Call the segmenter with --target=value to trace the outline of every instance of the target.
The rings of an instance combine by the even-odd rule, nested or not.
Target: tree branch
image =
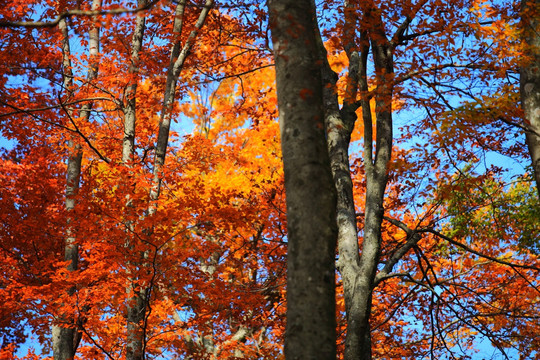
[[[374,287],[379,283],[385,279],[387,279],[393,268],[398,261],[413,247],[420,241],[421,237],[419,233],[415,230],[410,229],[407,225],[402,222],[401,221],[384,216],[383,219],[389,222],[393,225],[403,230],[407,235],[407,240],[398,250],[394,252],[390,258],[386,263],[384,267],[376,276],[374,282]]]
[[[0,114],[0,118],[19,114],[23,113],[29,115],[34,112],[38,112],[50,110],[72,105],[84,102],[103,101],[111,101],[117,105],[116,101],[109,99],[111,98],[100,97],[88,98],[83,99],[75,100],[65,103],[61,103],[44,107],[39,108],[27,109],[21,109],[3,102],[1,103],[16,110],[8,113]],[[56,126],[61,126],[60,124],[56,124]],[[75,130],[67,129],[73,131]]]
[[[73,125],[75,129],[74,132],[76,132],[87,144],[92,150],[99,158],[107,163],[110,163],[110,159],[107,158],[103,155],[101,153],[91,142],[81,131],[77,125],[75,121],[68,110],[63,103],[60,103],[61,106],[63,110],[64,110],[70,121]]]
[[[123,8],[119,8],[107,10],[79,10],[81,9],[68,10],[62,13],[53,21],[22,21],[18,22],[6,21],[0,21],[0,28],[14,28],[18,27],[29,28],[44,28],[48,27],[51,28],[57,26],[61,20],[75,16],[91,17],[109,15],[117,15],[142,12],[149,9],[161,0],[152,0],[148,4],[133,9]]]
[[[431,228],[425,228],[427,229],[416,230],[419,232],[425,232],[433,234],[445,240],[450,243],[463,249],[478,256],[492,261],[504,265],[509,266],[513,268],[520,268],[538,271],[540,271],[540,268],[535,266],[529,265],[517,264],[502,260],[482,253],[478,251],[473,249],[467,245],[459,242]]]

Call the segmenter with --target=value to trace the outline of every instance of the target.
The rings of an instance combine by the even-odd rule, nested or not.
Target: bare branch
[[[15,28],[19,27],[28,28],[51,28],[57,26],[61,20],[75,16],[90,17],[112,15],[117,15],[142,12],[149,9],[161,0],[154,0],[145,5],[133,9],[123,8],[119,8],[107,10],[79,10],[81,9],[68,10],[60,14],[55,20],[47,22],[48,21],[22,21],[18,22],[4,21],[0,21],[0,28]]]
[[[416,285],[409,290],[405,296],[397,301],[397,305],[392,309],[388,315],[383,321],[378,324],[373,326],[372,331],[374,331],[378,329],[392,319],[392,318],[397,312],[400,308],[407,300],[411,295],[415,293],[418,288],[421,286],[417,285]]]
[[[404,35],[410,24],[416,16],[418,12],[427,2],[427,0],[423,0],[414,6],[411,12],[407,14],[405,20],[398,28],[392,37],[390,44],[394,48],[398,45],[405,43],[405,35]]]
[[[540,132],[539,132],[527,123],[520,124],[510,120],[505,117],[501,116],[500,116],[496,118],[501,121],[510,126],[519,128],[525,132],[527,132],[533,134],[540,137]]]
[[[427,229],[417,230],[419,232],[425,232],[433,234],[447,241],[452,244],[478,256],[492,261],[504,265],[509,266],[513,268],[520,268],[538,271],[540,271],[540,268],[535,266],[529,265],[517,264],[513,263],[490,256],[473,249],[467,245],[459,242],[431,228],[425,228]]]
[[[396,251],[392,255],[387,261],[384,267],[376,276],[374,282],[375,286],[383,280],[387,279],[393,268],[402,257],[421,240],[420,234],[415,230],[410,229],[407,225],[402,222],[401,221],[384,216],[384,220],[388,221],[395,226],[403,230],[407,235],[407,241]]]
[[[110,159],[109,159],[102,155],[100,151],[93,145],[88,137],[81,132],[75,121],[68,110],[62,102],[61,106],[70,120],[75,129],[74,132],[76,132],[87,144],[92,150],[99,158],[107,163],[110,163]],[[89,111],[88,114],[89,116]]]
[[[213,82],[220,82],[227,79],[232,78],[239,78],[242,76],[252,73],[256,72],[265,68],[271,67],[275,67],[274,63],[269,63],[271,64],[264,65],[241,72],[229,75],[227,75],[219,77],[215,77],[208,73],[203,72],[197,69],[200,73],[204,74],[209,80],[205,80],[195,83],[195,85],[207,84]]]
[[[474,63],[464,64],[459,64],[451,62],[452,63],[446,63],[435,65],[431,67],[419,69],[412,71],[406,73],[396,78],[394,84],[399,84],[411,79],[416,76],[448,68],[463,69],[487,70],[485,66],[481,65],[475,65]]]
[[[29,115],[30,113],[37,112],[45,111],[59,108],[84,102],[103,101],[113,101],[116,105],[115,101],[105,97],[97,97],[93,98],[87,98],[76,100],[71,101],[66,103],[58,104],[39,108],[27,109],[20,109],[8,104],[4,103],[3,104],[14,109],[14,111],[8,113],[0,114],[0,118],[15,115],[24,113]],[[73,129],[69,131],[74,131]],[[56,125],[59,126],[61,125]]]
[[[401,39],[402,42],[413,40],[418,37],[430,35],[442,32],[446,29],[440,28],[436,28],[438,29],[432,29],[406,35],[402,36]],[[464,32],[468,29],[470,29],[470,24],[463,24],[463,25],[453,27],[459,32]],[[477,25],[489,25],[493,24],[494,21],[485,21],[477,23]]]

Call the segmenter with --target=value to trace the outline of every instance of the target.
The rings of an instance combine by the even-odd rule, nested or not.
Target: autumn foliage
[[[79,339],[75,359],[125,359],[134,338],[140,340],[141,359],[284,359],[287,229],[285,197],[274,68],[266,6],[260,1],[76,1],[45,2],[35,1],[5,1],[0,12],[0,303],[0,359],[43,359],[53,357],[52,327],[71,328]],[[318,5],[319,23],[329,65],[338,76],[332,89],[342,109],[349,105],[356,120],[350,133],[349,161],[360,250],[364,240],[366,188],[365,108],[370,104],[374,140],[384,91],[383,80],[393,84],[392,107],[394,140],[388,168],[380,246],[371,293],[370,333],[373,358],[475,358],[480,350],[512,358],[533,359],[540,353],[540,293],[539,288],[540,208],[523,133],[526,122],[519,104],[519,66],[530,59],[520,40],[518,3],[493,1],[379,1],[325,1]],[[394,45],[394,74],[377,73],[369,66],[367,89],[350,91],[351,49],[365,46],[364,33],[351,36],[343,13],[347,5],[357,24],[364,24],[367,5],[379,17]],[[336,275],[337,358],[343,358],[347,325],[342,276]],[[159,139],[166,117],[172,119],[163,167],[159,163]],[[67,177],[68,166],[80,154],[80,182]],[[145,20],[139,51],[135,57],[137,21]],[[131,108],[136,121],[133,139],[125,129]],[[68,246],[77,247],[77,265],[65,256]],[[126,324],[136,306],[140,316],[132,329]],[[91,32],[99,31],[99,46],[91,52]],[[172,104],[166,104],[171,77],[175,77]],[[312,97],[312,89],[302,89],[298,97]],[[184,55],[184,62],[174,71],[174,62]],[[174,32],[175,20],[181,22],[181,32]],[[125,158],[125,143],[134,145]]]

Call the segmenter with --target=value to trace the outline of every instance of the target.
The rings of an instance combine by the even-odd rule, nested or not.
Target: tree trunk
[[[131,63],[129,71],[130,81],[125,92],[124,119],[124,132],[122,148],[122,163],[130,168],[134,153],[135,145],[136,107],[136,95],[138,80],[139,55],[142,45],[145,28],[145,14],[142,12],[137,14],[135,29],[132,37],[131,50]],[[145,322],[147,303],[146,288],[135,288],[136,278],[130,277],[128,285],[127,318],[127,332],[126,355],[126,360],[141,360],[144,358],[145,336]],[[127,223],[126,227],[132,229],[128,234],[127,246],[131,247],[133,239],[129,238],[134,229],[132,223]],[[127,204],[126,208],[128,213],[132,207],[128,191],[126,200]],[[146,0],[138,0],[138,6],[142,7],[146,5]],[[136,270],[142,264],[132,264],[129,266]],[[129,189],[131,181],[123,185]],[[144,260],[144,254],[141,254],[141,260]]]
[[[530,131],[526,131],[526,140],[531,158],[534,175],[537,186],[538,194],[540,198],[540,41],[539,26],[540,4],[539,0],[522,0],[522,35],[528,57],[520,70],[520,86],[521,102]]]
[[[381,239],[381,226],[384,214],[384,195],[388,178],[388,166],[391,159],[393,136],[392,132],[393,50],[385,35],[381,20],[374,9],[367,7],[363,11],[366,15],[361,28],[368,30],[361,35],[369,34],[374,61],[377,87],[375,91],[376,139],[373,143],[371,107],[369,101],[364,94],[368,93],[367,76],[367,50],[362,50],[360,65],[360,90],[362,94],[362,114],[364,125],[364,161],[366,181],[366,189],[364,231],[364,235],[356,293],[354,297],[354,312],[348,316],[350,322],[354,320],[359,343],[357,348],[349,348],[344,359],[371,359],[371,341],[369,320],[371,314],[372,294],[377,267],[379,262]],[[362,43],[367,47],[367,39],[363,38]],[[375,144],[375,154],[372,153]]]
[[[347,328],[345,344],[345,359],[359,359],[370,356],[369,329],[361,319],[365,317],[366,301],[371,301],[370,297],[364,297],[359,293],[363,292],[371,293],[371,289],[362,288],[362,284],[369,282],[361,272],[356,212],[353,194],[353,186],[350,169],[348,148],[350,144],[350,138],[357,119],[356,111],[357,107],[356,103],[359,81],[359,68],[361,64],[361,57],[355,44],[357,19],[354,9],[354,5],[345,0],[344,5],[344,29],[342,37],[342,43],[349,60],[349,72],[347,77],[344,102],[341,110],[335,90],[338,75],[331,70],[329,63],[325,61],[323,71],[325,115],[327,142],[333,177],[337,193],[338,255],[337,267],[340,272],[343,284]],[[326,59],[326,51],[321,39],[318,45],[324,59]],[[361,48],[362,54],[367,54],[369,50],[369,44]]]
[[[61,316],[60,320],[62,324],[52,326],[53,356],[55,360],[64,360],[73,359],[81,337],[81,333],[76,327],[76,319],[70,316]],[[71,140],[69,146],[71,151],[68,160],[65,208],[69,212],[73,210],[75,206],[75,197],[79,188],[82,154],[82,149]],[[70,262],[67,266],[67,270],[71,272],[77,270],[78,266],[78,247],[76,243],[76,238],[69,224],[74,220],[68,217],[67,224],[66,235],[64,249],[64,260]],[[68,292],[72,295],[73,289]]]
[[[137,16],[135,28],[132,38],[131,49],[131,62],[129,70],[130,80],[125,92],[124,119],[124,131],[122,151],[122,162],[127,165],[132,159],[134,151],[136,116],[136,94],[138,83],[138,78],[140,57],[139,55],[142,45],[145,28],[145,16],[143,12],[139,12]],[[146,4],[146,0],[138,0],[138,7],[144,7]]]
[[[335,90],[337,76],[331,69],[326,59],[326,51],[320,39],[319,47],[324,63],[323,71],[325,116],[328,148],[337,195],[338,255],[337,267],[340,272],[343,283],[347,328],[344,357],[346,360],[371,359],[371,342],[369,321],[371,313],[372,294],[379,256],[383,210],[383,201],[387,180],[387,168],[391,157],[392,137],[391,98],[392,98],[393,50],[382,29],[381,19],[375,16],[376,12],[373,3],[364,4],[363,17],[359,27],[354,4],[344,1],[344,28],[342,38],[342,44],[349,60],[349,72],[347,76],[344,103],[340,110]],[[358,90],[361,92],[362,119],[364,123],[364,161],[366,172],[366,201],[364,231],[364,238],[361,257],[359,252],[357,223],[348,151],[351,134],[357,119],[356,115]],[[370,100],[364,96],[368,93],[367,59],[371,48],[374,52],[377,81],[376,96],[376,119],[377,137],[374,143],[372,136],[372,114]],[[356,38],[356,28],[360,30],[360,39]],[[373,158],[373,148],[376,144],[375,160]]]
[[[61,322],[68,326],[54,325],[52,329],[53,353],[54,359],[65,360],[73,358],[76,350],[74,345],[77,334],[74,324],[74,319],[66,316],[62,316]],[[82,154],[80,147],[76,145],[70,140],[68,146],[70,149],[70,153],[68,157],[67,170],[65,207],[68,212],[72,211],[75,206],[75,196],[78,191],[79,185]],[[63,35],[63,85],[68,93],[68,99],[72,94],[73,84],[72,80],[73,76],[71,69],[69,36],[66,22],[63,19],[59,24],[59,28]],[[64,260],[70,261],[67,267],[68,271],[75,271],[78,266],[78,251],[73,232],[70,226],[72,219],[67,219],[66,237],[64,241]]]
[[[288,248],[287,293],[287,327],[285,337],[285,359],[336,359],[335,285],[335,247],[337,234],[336,219],[336,195],[331,172],[325,136],[321,73],[322,61],[318,49],[317,40],[318,26],[316,22],[315,10],[310,0],[269,0],[268,4],[276,68],[276,76],[282,147],[284,167],[287,210]]]
[[[165,92],[163,102],[163,108],[161,114],[158,133],[158,138],[156,144],[153,174],[153,188],[151,192],[151,200],[157,200],[159,196],[161,184],[161,172],[164,165],[169,136],[171,121],[171,112],[175,97],[176,87],[178,78],[199,31],[205,23],[208,14],[214,3],[214,0],[206,0],[205,5],[202,9],[195,26],[185,42],[183,47],[181,47],[180,37],[183,26],[183,17],[185,6],[185,1],[180,1],[177,5],[173,27],[173,32],[178,38],[171,50],[170,63],[167,75]],[[153,213],[155,210],[152,206],[149,213]]]
[[[205,5],[202,9],[195,26],[182,47],[180,38],[184,23],[185,0],[180,0],[176,7],[173,28],[173,33],[176,39],[171,49],[170,62],[167,74],[163,103],[155,149],[155,155],[153,167],[153,182],[150,194],[151,204],[148,213],[151,215],[156,213],[156,206],[152,203],[158,200],[160,193],[162,173],[168,145],[171,122],[171,111],[174,102],[177,82],[181,71],[198,33],[204,24],[208,14],[214,3],[214,0],[206,0]],[[146,315],[148,289],[136,289],[131,289],[132,295],[128,300],[127,319],[128,323],[127,360],[144,360],[145,326],[144,322]],[[133,104],[133,119],[125,118],[123,161],[127,162],[132,154],[135,129],[135,102],[134,97],[136,89],[136,84],[132,84],[128,89],[129,93],[133,93],[133,99],[128,98],[128,110]],[[132,44],[132,60],[138,61],[138,52],[142,43],[142,31],[144,31],[144,22],[138,23]],[[148,235],[152,235],[152,230],[148,229]],[[144,257],[148,256],[148,253],[140,255]]]
[[[64,360],[73,359],[82,335],[80,330],[76,328],[76,319],[63,316],[61,321],[68,326],[54,325],[52,329],[53,355],[54,360]],[[82,157],[82,148],[71,139],[68,144],[70,149],[67,166],[66,193],[65,207],[68,213],[74,209],[76,202],[75,197],[79,189]],[[59,28],[63,35],[62,53],[63,57],[63,85],[70,97],[72,95],[73,81],[69,35],[66,22],[63,18],[59,23]],[[67,266],[67,270],[71,272],[78,269],[78,248],[75,235],[70,225],[74,219],[68,217],[67,221],[66,236],[64,243],[64,259],[70,262]],[[98,65],[97,55],[99,51],[99,27],[92,27],[89,33],[89,53],[91,60],[88,71],[87,80],[92,81],[97,77]],[[86,103],[81,110],[82,118],[87,121],[90,115],[91,103]],[[101,0],[92,0],[92,10],[97,10],[101,8]],[[69,110],[67,116],[73,121],[73,115]],[[70,293],[75,291],[71,288]]]

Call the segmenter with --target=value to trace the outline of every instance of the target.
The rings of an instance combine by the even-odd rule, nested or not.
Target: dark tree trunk
[[[270,0],[268,2],[276,68],[276,76],[287,202],[288,242],[287,303],[287,328],[285,338],[285,359],[336,359],[335,285],[335,249],[337,233],[336,217],[336,194],[331,172],[325,136],[321,72],[322,62],[317,43],[318,27],[315,18],[315,10],[310,0]]]

